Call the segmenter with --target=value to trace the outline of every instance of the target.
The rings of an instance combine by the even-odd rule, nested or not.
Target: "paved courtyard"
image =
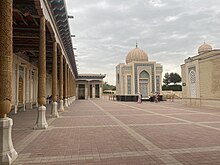
[[[47,119],[49,126],[47,130],[32,130],[36,120],[36,109],[20,112],[16,115],[10,115],[14,120],[12,135],[15,149],[20,155],[12,165],[74,165],[72,164],[92,165],[161,165],[165,164],[170,165],[220,165],[220,109],[208,108],[197,108],[187,107],[177,102],[163,102],[157,103],[143,102],[141,105],[133,102],[120,102],[104,100],[77,100],[64,112],[60,113],[60,118],[54,119],[49,117],[50,108],[48,106],[47,115]]]

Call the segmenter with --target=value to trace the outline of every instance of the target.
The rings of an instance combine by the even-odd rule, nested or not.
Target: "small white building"
[[[76,80],[76,99],[83,99],[98,98],[102,98],[103,88],[103,79],[104,79],[106,75],[104,74],[79,74]]]
[[[121,63],[116,66],[116,94],[119,95],[136,95],[140,92],[142,94],[143,98],[148,98],[151,92],[153,93],[157,92],[161,93],[162,91],[162,74],[163,68],[161,64],[157,63],[154,61],[148,61],[148,55],[136,45],[136,48],[130,51],[126,57],[126,63]]]
[[[213,49],[211,48],[213,47],[208,44],[205,43],[199,47],[198,51],[198,55],[196,55],[187,59],[185,59],[185,63],[181,65],[182,79],[183,86],[182,90],[182,99],[183,103],[192,106],[201,106],[216,107],[220,107],[220,50],[218,49]]]

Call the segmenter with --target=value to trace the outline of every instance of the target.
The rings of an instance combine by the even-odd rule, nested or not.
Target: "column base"
[[[56,118],[60,117],[59,116],[57,109],[57,102],[53,102],[52,105],[51,117]]]
[[[64,99],[64,107],[68,107],[68,99]]]
[[[69,100],[69,104],[73,103],[72,102],[72,97],[70,97]]]
[[[38,102],[36,102],[36,107],[38,107]]]
[[[72,102],[72,98],[70,96],[69,100],[69,104],[70,106]]]
[[[70,104],[70,99],[69,97],[67,101],[68,105],[69,107],[71,103]]]
[[[17,114],[18,112],[18,105],[15,105],[14,108],[14,114]]]
[[[23,112],[26,111],[26,104],[24,102],[22,109],[21,109]]]
[[[11,135],[13,122],[11,118],[5,117],[7,118],[0,118],[0,137],[1,141],[0,146],[1,150],[0,151],[0,164],[3,165],[9,165],[16,159],[18,155],[13,146]]]
[[[60,99],[60,106],[59,111],[62,112],[64,111],[64,107],[63,104],[64,104],[62,99],[61,101]]]
[[[48,126],[46,119],[46,107],[45,106],[42,106],[38,107],[38,114],[37,121],[34,127],[34,129],[38,129],[36,130],[41,129],[46,129]]]

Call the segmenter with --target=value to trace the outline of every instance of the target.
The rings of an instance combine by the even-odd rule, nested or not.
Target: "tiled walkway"
[[[13,132],[12,133],[14,146],[19,155],[13,165],[71,165],[75,164],[92,165],[140,165],[144,164],[149,165],[161,165],[165,164],[170,165],[220,165],[220,109],[208,108],[194,108],[186,107],[178,103],[166,101],[166,102],[155,103],[145,102],[140,104],[129,102],[120,102],[104,100],[83,100],[81,101],[76,101],[64,112],[60,114],[60,118],[54,119],[49,117],[49,110],[47,113],[49,126],[47,130],[34,130],[32,129],[36,120],[36,110],[29,110],[11,116],[14,120]]]

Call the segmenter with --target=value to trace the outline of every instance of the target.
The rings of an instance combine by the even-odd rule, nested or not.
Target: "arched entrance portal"
[[[142,97],[146,97],[145,98],[149,96],[149,76],[148,72],[144,71],[142,71],[139,75],[139,91],[142,95]]]

